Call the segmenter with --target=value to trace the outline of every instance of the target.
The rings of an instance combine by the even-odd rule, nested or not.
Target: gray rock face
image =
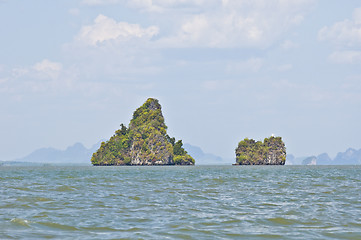
[[[275,150],[271,150],[267,155],[264,166],[265,165],[284,165],[285,163],[284,159],[286,158],[286,154],[285,151]]]
[[[165,137],[159,134],[153,134],[155,135],[146,142],[142,142],[143,145],[140,145],[138,141],[134,141],[132,144],[130,153],[131,159],[131,165],[174,165],[173,154],[168,146],[169,144],[165,138]],[[147,151],[149,151],[149,154],[144,154],[144,144],[146,145]]]

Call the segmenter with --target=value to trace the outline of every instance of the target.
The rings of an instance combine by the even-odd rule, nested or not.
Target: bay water
[[[117,167],[65,166],[9,167],[0,165],[0,239],[361,239],[361,166],[199,166]]]

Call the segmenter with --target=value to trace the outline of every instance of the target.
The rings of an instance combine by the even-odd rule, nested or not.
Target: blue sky
[[[122,122],[128,124],[134,110],[150,96],[160,99],[170,135],[215,154],[228,158],[234,157],[234,151],[239,141],[246,137],[260,140],[273,134],[283,137],[288,152],[298,156],[307,156],[326,152],[333,156],[349,147],[361,149],[361,94],[361,5],[360,1],[273,0],[78,0],[48,1],[0,0],[0,112],[0,160],[8,160],[23,156],[38,148],[51,147],[62,149],[79,141],[89,147],[100,140],[109,138]]]

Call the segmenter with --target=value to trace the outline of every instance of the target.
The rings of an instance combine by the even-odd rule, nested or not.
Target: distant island
[[[256,142],[255,140],[246,138],[239,142],[238,146],[235,151],[236,155],[236,163],[233,165],[284,165],[286,160],[286,150],[285,145],[281,137],[276,137],[272,136],[269,138],[265,138],[264,142],[258,141]]]
[[[134,112],[128,128],[122,124],[120,129],[116,131],[114,135],[106,142],[102,142],[100,148],[92,155],[91,162],[94,166],[133,165],[195,165],[195,160],[184,150],[182,140],[176,141],[174,137],[171,138],[167,133],[167,127],[165,124],[159,101],[153,98],[149,98],[145,103]]]
[[[89,160],[94,152],[99,148],[101,141],[100,141],[89,148],[87,148],[81,143],[76,143],[70,146],[63,150],[50,147],[42,148],[38,149],[23,157],[1,162],[3,165],[41,165],[45,164],[66,165],[90,165]]]
[[[197,163],[197,165],[221,165],[230,164],[234,161],[233,160],[232,158],[228,159],[224,158],[221,157],[211,153],[207,153],[203,151],[200,147],[192,145],[188,143],[185,143],[183,146],[186,151],[194,158],[196,159]]]
[[[316,156],[302,157],[295,157],[295,156],[291,154],[287,155],[287,165],[360,165],[361,163],[361,149],[357,149],[349,148],[346,151],[337,153],[337,155],[333,158],[330,157],[327,153],[323,153]]]

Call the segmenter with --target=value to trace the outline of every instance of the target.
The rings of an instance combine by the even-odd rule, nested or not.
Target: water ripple
[[[0,239],[29,239],[48,238],[71,239],[238,239],[361,239],[361,167],[332,166],[328,167],[296,166],[204,166],[188,167],[14,167],[0,168]]]

